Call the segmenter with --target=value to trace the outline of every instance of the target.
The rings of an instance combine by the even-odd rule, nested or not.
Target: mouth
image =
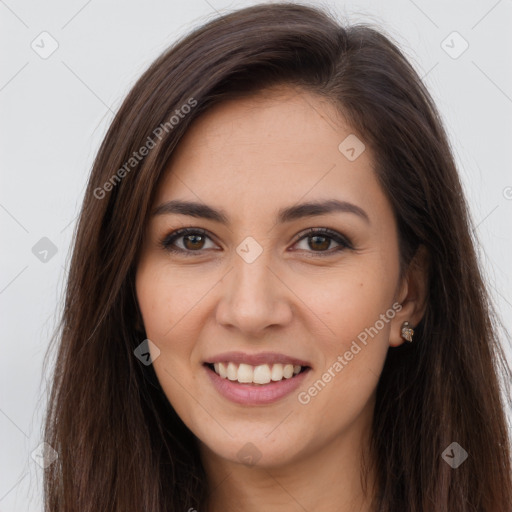
[[[262,386],[273,382],[277,383],[283,381],[293,379],[311,369],[309,366],[304,365],[276,363],[253,365],[242,363],[238,363],[231,361],[209,363],[207,362],[203,365],[222,379],[224,379],[241,384],[256,386]]]
[[[230,401],[243,406],[267,406],[291,396],[304,382],[312,368],[306,365],[292,364],[302,362],[298,360],[290,361],[289,358],[280,357],[283,362],[261,362],[262,354],[253,358],[254,366],[244,362],[226,361],[222,356],[214,362],[205,362],[203,366],[210,382],[220,395]],[[251,357],[243,356],[246,362]]]

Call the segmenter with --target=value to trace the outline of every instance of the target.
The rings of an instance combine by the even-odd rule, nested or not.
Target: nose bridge
[[[271,281],[273,276],[270,270],[270,250],[265,250],[253,260],[251,257],[252,248],[246,255],[250,258],[246,259],[242,256],[238,253],[234,260],[234,276],[235,280],[234,285],[234,290],[240,300],[250,299],[252,301],[258,301],[265,298],[267,303],[271,297],[269,295],[272,285]]]
[[[270,270],[270,249],[262,247],[257,241],[250,237],[245,240],[237,247],[234,259],[233,285],[231,290],[231,294],[240,309],[252,311],[268,309],[270,308],[274,299],[272,292],[273,285],[272,280],[275,279]]]
[[[275,270],[272,270],[271,251],[249,237],[236,248],[236,253],[233,258],[233,269],[224,280],[225,284],[217,313],[219,323],[235,325],[241,330],[258,330],[263,329],[268,325],[286,323],[290,318],[290,309],[284,296],[286,288],[275,275]]]

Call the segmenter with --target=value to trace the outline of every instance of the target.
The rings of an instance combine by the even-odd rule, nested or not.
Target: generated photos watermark
[[[374,338],[395,316],[397,312],[401,311],[402,305],[395,302],[386,312],[380,315],[379,319],[375,322],[373,326],[366,328],[357,335],[357,340],[353,340],[349,349],[342,354],[338,355],[336,359],[314,384],[313,384],[305,391],[301,391],[297,397],[300,404],[305,405],[309,404],[314,397],[318,395],[332,379],[344,369],[349,363],[362,349],[358,342],[366,346],[368,342],[368,337]]]
[[[98,199],[103,199],[108,192],[112,191],[131,170],[137,166],[140,161],[162,140],[164,133],[169,133],[191,111],[193,107],[197,106],[197,101],[192,96],[180,108],[175,110],[175,114],[171,116],[167,122],[161,123],[158,127],[154,129],[152,133],[158,141],[156,141],[150,136],[147,137],[145,144],[140,147],[138,151],[133,152],[131,157],[127,160],[121,168],[120,168],[100,187],[95,188],[93,194]]]

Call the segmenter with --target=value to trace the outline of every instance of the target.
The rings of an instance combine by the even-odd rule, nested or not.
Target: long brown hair
[[[215,19],[178,41],[155,61],[133,87],[115,117],[95,159],[77,226],[62,318],[57,335],[58,347],[43,439],[57,451],[59,458],[44,471],[45,512],[149,511],[154,512],[200,510],[209,492],[194,437],[168,403],[151,365],[143,365],[133,351],[146,338],[133,286],[138,254],[154,194],[172,153],[192,122],[211,105],[281,83],[328,98],[374,151],[377,176],[395,211],[399,232],[401,270],[405,271],[420,244],[427,249],[430,261],[426,314],[416,330],[414,343],[389,349],[378,387],[371,442],[380,491],[373,504],[377,512],[411,511],[506,512],[512,511],[512,484],[509,434],[499,376],[510,379],[512,374],[496,334],[501,326],[482,277],[472,236],[473,226],[441,118],[420,78],[391,39],[368,25],[343,26],[331,15],[316,8],[287,3],[252,6]],[[455,441],[469,454],[467,460],[454,470],[441,455]]]

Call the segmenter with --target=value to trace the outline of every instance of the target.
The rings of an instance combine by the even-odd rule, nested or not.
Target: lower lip
[[[206,371],[214,386],[221,395],[230,400],[236,403],[250,405],[263,405],[273,403],[290,394],[299,387],[310,370],[309,368],[291,378],[262,385],[260,384],[244,384],[221,377],[207,366],[204,366]]]

